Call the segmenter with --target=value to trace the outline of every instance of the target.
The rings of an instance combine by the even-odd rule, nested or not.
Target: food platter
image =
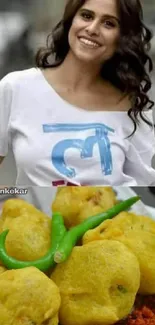
[[[123,316],[117,318],[117,320],[120,319],[122,320],[118,322],[116,321],[111,321],[111,323],[107,321],[107,322],[103,321],[102,322],[105,324],[115,324],[115,325],[154,325],[155,324],[155,310],[153,309],[155,305],[155,298],[154,295],[147,294],[140,295],[140,291],[138,291],[139,289],[139,280],[134,280],[134,278],[138,277],[139,263],[136,255],[137,251],[133,254],[133,252],[129,252],[130,250],[127,244],[124,245],[124,242],[122,242],[114,238],[119,234],[119,230],[122,229],[122,224],[117,224],[117,220],[116,223],[114,223],[115,221],[112,223],[115,224],[115,228],[111,228],[113,230],[118,230],[113,232],[111,232],[112,235],[114,234],[114,237],[102,237],[102,229],[100,228],[101,234],[100,231],[98,233],[96,232],[96,234],[100,235],[101,237],[96,237],[95,241],[92,246],[88,244],[93,244],[88,242],[88,243],[84,241],[79,242],[79,244],[77,243],[77,247],[75,247],[74,251],[75,253],[78,252],[79,249],[80,254],[84,254],[82,253],[82,247],[86,247],[84,249],[86,249],[87,253],[86,253],[86,259],[89,257],[88,259],[88,263],[90,259],[90,256],[93,256],[94,259],[94,266],[96,262],[98,263],[99,260],[98,268],[97,268],[97,272],[95,276],[95,282],[96,282],[96,276],[97,276],[103,280],[101,280],[101,283],[99,279],[99,282],[103,288],[101,289],[102,295],[101,296],[104,296],[104,289],[106,287],[107,280],[104,279],[104,277],[102,277],[102,271],[104,267],[104,273],[108,280],[109,275],[108,269],[106,269],[107,266],[106,263],[108,262],[109,257],[111,258],[109,266],[110,265],[109,271],[112,270],[114,267],[115,270],[115,275],[116,273],[119,274],[119,279],[124,279],[124,275],[125,274],[125,277],[127,274],[126,272],[129,272],[130,275],[128,279],[130,279],[130,281],[128,281],[128,284],[126,288],[126,283],[124,288],[124,283],[123,283],[123,286],[122,283],[118,283],[116,282],[116,286],[111,288],[110,290],[115,290],[117,286],[117,290],[119,290],[124,300],[126,301],[127,298],[126,298],[128,294],[130,294],[130,281],[138,281],[137,287],[135,287],[136,285],[133,284],[133,286],[135,289],[133,290],[133,295],[134,299],[129,309],[130,310],[130,314],[129,311],[125,315],[131,315],[125,318]],[[151,218],[147,218],[148,219],[148,224],[146,225],[146,228],[139,228],[139,225],[141,227],[141,224],[138,224],[138,228],[134,228],[139,231],[139,229],[145,229],[146,233],[148,228],[147,227],[151,227],[150,224],[154,227],[154,222],[151,219],[155,220],[155,209],[144,205],[142,201],[137,202],[128,211],[133,212],[133,215],[139,215],[139,221],[141,216],[147,216]],[[124,201],[131,198],[131,197],[136,196],[136,193],[133,191],[133,189],[123,187],[115,187],[113,189],[118,201]],[[56,268],[52,269],[52,273],[49,274],[45,281],[49,281],[49,278],[51,278],[50,282],[52,279],[59,289],[59,281],[57,282],[57,270],[59,270],[59,265],[60,265],[60,270],[61,270],[61,264],[63,268],[62,273],[60,272],[59,279],[61,279],[63,274],[64,279],[66,279],[67,277],[68,281],[70,281],[70,277],[67,276],[66,275],[70,274],[68,271],[64,270],[64,266],[63,263],[60,263]],[[51,207],[51,204],[57,197],[56,193],[58,193],[57,190],[54,187],[52,191],[52,202],[51,202],[51,195],[48,197],[47,196],[43,196],[43,191],[45,190],[42,188],[39,193],[38,193],[37,200],[39,200],[39,198],[44,198],[44,202],[43,202],[44,207],[45,205]],[[80,259],[78,261],[76,261],[76,258],[73,253],[73,258],[74,263],[73,263],[71,269],[77,270],[79,273],[76,274],[74,282],[75,284],[77,280],[77,287],[79,285],[77,279],[78,279],[78,274],[80,274],[80,276],[85,268],[87,268],[87,263],[85,262],[85,265],[80,266],[82,268],[78,271],[78,268],[81,263],[81,261],[83,261],[83,255],[80,255]],[[15,230],[15,225],[23,226],[21,228],[23,232],[23,228],[25,230],[25,227],[29,226],[25,223],[25,221],[27,217],[24,215],[25,220],[24,219],[21,219],[21,220],[24,220],[22,222],[20,221],[21,224],[14,222],[14,225],[12,229]],[[112,249],[112,253],[111,257],[110,255],[106,255],[108,256],[105,264],[103,264],[102,256],[104,260],[105,255],[108,254],[108,250],[109,249],[110,245],[114,245],[110,249]],[[34,232],[29,228],[28,235],[32,238],[32,242],[30,241],[30,244],[33,242]],[[54,212],[52,222],[50,220],[47,216],[45,218],[48,219],[46,220],[46,226],[48,224],[48,221],[52,224],[52,222],[54,222]],[[24,248],[26,253],[26,249],[27,249],[25,244],[26,242],[24,240],[26,239],[23,237],[23,242],[24,242],[23,247],[22,247],[22,253]],[[127,212],[127,213],[122,210],[124,214],[123,218],[128,218],[128,215],[132,215]],[[85,286],[85,282],[84,282],[84,285],[82,284],[82,280],[83,278],[81,277],[80,288],[82,288],[82,291]],[[101,251],[98,250],[98,247],[101,244],[101,250],[104,251],[103,255],[100,255]],[[132,239],[133,241],[134,237],[130,237],[131,232],[133,233],[133,236],[135,236],[135,233],[131,231],[128,238],[127,239]],[[93,241],[93,238],[90,230],[90,237],[88,236],[87,239],[89,238],[90,241]],[[119,254],[117,255],[115,249],[117,250],[117,245],[118,245],[118,249],[121,249],[122,251],[119,251]],[[113,295],[114,292],[114,295],[112,299],[116,297],[116,291],[112,291],[112,293],[109,293]],[[75,301],[78,301],[77,296],[77,293],[74,292],[73,297],[75,295]],[[84,299],[84,301],[87,301],[85,299],[88,298],[86,294],[86,298],[83,298],[83,293],[80,300],[79,300],[81,304],[81,299]],[[91,278],[92,274],[88,273],[89,276],[86,277],[86,279],[93,279]],[[11,250],[13,245],[13,240],[11,239],[10,243],[12,243],[10,246]],[[102,302],[99,304],[103,308],[104,302],[101,300]],[[16,228],[16,230],[18,230],[18,235],[20,236],[21,230],[19,231],[19,229]],[[95,289],[94,293],[95,293],[96,296],[98,292],[98,289]],[[70,282],[68,283],[68,288],[72,288],[72,285],[70,285]],[[93,249],[95,249],[95,254],[94,256],[90,254],[93,254]],[[134,245],[132,245],[136,247],[137,242],[135,240]],[[149,318],[152,319],[152,323],[149,323]],[[33,214],[33,210],[31,210],[31,219]],[[88,289],[92,282],[90,282],[90,285],[88,280]],[[110,223],[105,224],[107,225],[107,231]],[[15,206],[19,200],[15,200]],[[92,264],[92,261],[88,270],[90,270]],[[26,201],[29,201],[28,196],[26,197]],[[120,252],[124,252],[123,250],[125,249],[125,254],[123,253],[121,254]],[[143,250],[141,250],[141,256],[143,255]],[[74,278],[73,274],[71,274],[71,278]],[[106,231],[104,235],[104,231],[103,231],[103,236],[106,235]],[[123,269],[122,266],[125,268],[125,271],[122,271]],[[149,237],[151,233],[151,231],[149,230]],[[61,324],[65,324],[66,325],[67,323],[62,322]],[[24,254],[24,261],[26,255]],[[95,201],[93,201],[94,206],[96,204],[94,203]],[[100,212],[96,212],[95,214],[100,213]],[[90,216],[90,210],[88,216]],[[117,216],[116,218],[113,218],[118,220]],[[132,219],[135,222],[136,219]],[[104,251],[104,245],[105,245],[105,251]],[[18,251],[16,247],[16,253]],[[150,253],[152,254],[152,251],[150,250]],[[126,256],[124,260],[124,257],[126,253]],[[68,272],[65,276],[65,272]],[[107,292],[111,292],[109,291],[109,287]],[[111,296],[108,296],[108,300]],[[116,226],[120,226],[120,229],[118,229],[119,227]],[[131,218],[136,218],[136,216]],[[7,223],[7,228],[9,223]],[[84,235],[82,239],[85,238]],[[138,240],[140,241],[140,236]],[[2,246],[1,246],[1,251],[2,251]],[[93,246],[96,247],[92,249]],[[71,261],[71,259],[69,258],[69,261]],[[135,300],[135,295],[137,295]],[[91,299],[91,304],[93,300]],[[68,258],[65,261],[68,261]],[[9,218],[7,222],[9,222]],[[88,228],[93,230],[92,228]],[[97,228],[94,229],[96,231]],[[9,241],[7,243],[9,245]],[[89,251],[89,249],[91,248],[91,250]],[[97,249],[97,253],[96,253],[96,249]],[[19,258],[15,258],[18,259],[19,262]],[[41,276],[41,272],[39,271]],[[105,284],[103,284],[105,280]],[[94,297],[94,295],[90,297]],[[121,308],[125,308],[125,304],[124,307]],[[84,324],[84,322],[80,324]],[[57,263],[56,259],[55,262]],[[101,270],[98,272],[99,269]],[[94,212],[92,213],[94,215]],[[65,216],[62,217],[65,218]],[[131,229],[134,229],[131,227]],[[146,239],[148,240],[148,237]],[[102,238],[105,240],[102,240]],[[80,249],[80,246],[82,246]],[[41,252],[38,250],[38,252]],[[35,258],[32,259],[35,260]],[[1,261],[4,261],[1,259]],[[7,265],[4,264],[7,267]],[[13,268],[16,269],[16,267]],[[130,271],[128,271],[131,268]],[[46,274],[46,272],[43,271]],[[97,273],[100,273],[97,275]],[[121,282],[122,280],[119,280]],[[97,288],[100,288],[99,286]],[[90,323],[87,321],[87,323]],[[70,323],[73,324],[73,322]],[[94,325],[94,323],[91,322]],[[60,205],[58,205],[60,207]],[[62,211],[60,213],[62,213]],[[97,227],[97,225],[95,227]],[[34,229],[36,229],[36,227]],[[103,228],[105,230],[105,228]],[[102,243],[100,243],[102,241]],[[4,325],[6,325],[6,323]]]

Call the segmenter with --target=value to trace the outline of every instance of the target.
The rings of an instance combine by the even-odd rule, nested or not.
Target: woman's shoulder
[[[129,95],[121,93],[119,104],[121,110],[124,111],[128,111],[132,106],[131,100]]]
[[[116,99],[117,105],[118,110],[123,111],[128,111],[132,106],[131,99],[129,94],[123,92],[117,88],[113,86],[112,91]]]
[[[107,95],[107,99],[110,104],[114,109],[116,111],[125,111],[127,112],[132,106],[131,99],[129,94],[122,91],[118,88],[108,81],[104,81],[103,85],[104,89],[104,94],[105,98]],[[100,88],[102,93],[103,88]]]
[[[31,68],[27,69],[19,71],[14,71],[9,73],[1,79],[0,84],[6,86],[4,85],[8,85],[12,86],[17,85],[23,81],[26,81],[28,83],[30,79],[34,78],[38,73],[38,70],[35,68]]]

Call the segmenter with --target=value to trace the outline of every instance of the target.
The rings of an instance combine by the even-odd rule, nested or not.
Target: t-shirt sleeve
[[[8,79],[9,79],[8,74],[7,76],[3,78],[0,82],[0,156],[6,156],[8,151],[9,135],[9,124],[11,113],[11,109],[12,95],[11,86]]]
[[[155,136],[154,127],[149,127],[146,123],[142,123],[142,125],[138,127],[135,136],[133,136],[132,140],[131,140],[125,163],[124,168],[124,172],[128,175],[137,180],[138,185],[148,186],[155,185],[155,170],[152,165],[152,160],[155,154]],[[152,112],[148,112],[147,117],[147,119],[153,123],[153,121]]]

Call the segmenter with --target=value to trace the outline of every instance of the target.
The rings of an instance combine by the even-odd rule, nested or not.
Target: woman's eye
[[[115,27],[115,24],[112,22],[108,20],[107,20],[105,21],[104,22],[105,26],[110,27],[110,28]]]
[[[92,16],[88,13],[82,13],[81,15],[83,18],[88,20],[92,18]]]

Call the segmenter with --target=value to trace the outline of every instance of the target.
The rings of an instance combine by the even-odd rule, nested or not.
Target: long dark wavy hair
[[[121,35],[118,47],[114,55],[108,60],[104,64],[101,70],[101,76],[110,82],[124,93],[128,94],[131,100],[131,107],[128,111],[128,115],[133,120],[134,126],[133,135],[136,130],[139,121],[138,117],[142,118],[143,121],[150,125],[153,125],[144,117],[143,112],[152,108],[155,103],[149,99],[148,92],[151,87],[151,80],[149,74],[153,69],[153,63],[148,53],[150,49],[150,42],[152,37],[152,33],[146,26],[143,21],[143,12],[140,0],[117,0],[120,18],[120,27]],[[37,67],[44,68],[52,67],[60,65],[64,60],[69,50],[68,35],[73,19],[80,7],[84,5],[85,0],[68,0],[62,19],[55,27],[47,39],[47,44],[46,48],[40,48],[36,55],[36,63]],[[54,63],[50,63],[50,59],[51,55],[56,57]]]

